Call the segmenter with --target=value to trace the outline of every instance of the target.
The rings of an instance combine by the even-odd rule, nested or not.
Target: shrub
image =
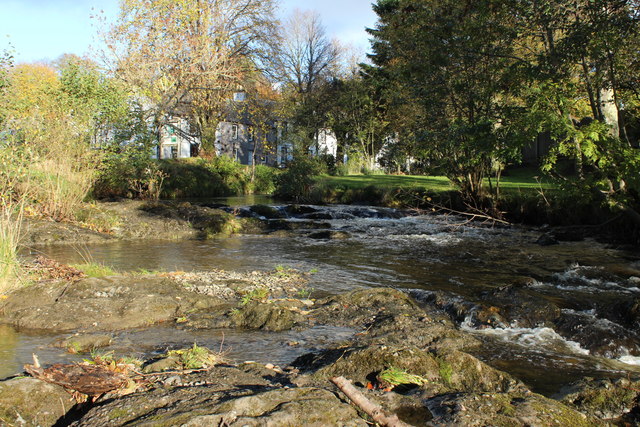
[[[199,158],[175,160],[166,160],[161,162],[161,167],[167,176],[162,197],[171,198],[198,197],[219,197],[246,194],[250,188],[250,177],[245,166],[226,156],[220,156],[212,159]]]
[[[330,175],[336,175],[337,173],[337,169],[336,158],[331,154],[323,154],[318,157],[318,158],[324,165],[326,172]]]
[[[275,168],[264,165],[256,165],[255,170],[254,180],[252,186],[252,192],[256,194],[273,194],[276,189],[276,181],[279,171]]]
[[[147,145],[137,145],[131,144],[124,147],[112,147],[107,150],[99,171],[98,177],[93,188],[93,195],[99,198],[118,196],[122,197],[158,200],[167,175],[159,166],[158,162],[151,158],[151,151]]]
[[[278,176],[275,195],[281,198],[299,201],[305,201],[309,200],[315,176],[326,172],[326,168],[324,164],[321,160],[302,155],[300,155],[290,162],[288,167],[283,173]]]

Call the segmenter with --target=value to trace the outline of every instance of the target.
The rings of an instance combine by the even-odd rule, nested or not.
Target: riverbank
[[[329,344],[301,356],[286,367],[248,362],[234,363],[224,360],[224,346],[209,352],[208,364],[187,367],[177,353],[169,352],[138,362],[117,357],[103,375],[117,375],[121,381],[110,391],[97,395],[95,400],[73,405],[64,389],[82,386],[65,377],[64,387],[44,375],[48,382],[27,378],[11,378],[0,382],[0,417],[8,426],[23,421],[28,425],[168,425],[214,425],[223,421],[228,425],[366,425],[371,420],[329,381],[339,375],[351,380],[361,394],[411,425],[603,425],[607,419],[624,417],[624,421],[637,422],[635,404],[640,383],[628,381],[582,381],[554,400],[532,392],[526,385],[507,373],[491,367],[470,354],[483,344],[471,334],[460,330],[436,304],[421,303],[402,292],[387,288],[358,290],[315,300],[299,298],[308,277],[296,271],[277,271],[246,274],[217,271],[197,273],[165,273],[152,275],[44,281],[10,295],[2,302],[0,322],[15,326],[70,332],[69,339],[61,345],[74,352],[93,352],[92,366],[96,366],[96,349],[107,355],[112,344],[106,337],[118,330],[160,323],[188,329],[236,328],[277,331],[318,326],[351,328],[351,337]],[[382,375],[389,368],[403,374],[397,384]],[[56,373],[65,372],[64,364],[54,367]]]

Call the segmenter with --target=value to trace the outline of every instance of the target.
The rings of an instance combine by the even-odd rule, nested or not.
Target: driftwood
[[[336,385],[355,405],[370,416],[377,423],[382,426],[391,427],[412,427],[412,426],[402,421],[394,414],[388,415],[379,405],[375,404],[369,400],[359,391],[352,385],[350,381],[341,376],[337,377],[333,377],[329,380]]]

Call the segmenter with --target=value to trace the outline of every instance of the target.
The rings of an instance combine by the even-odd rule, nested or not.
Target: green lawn
[[[332,187],[343,187],[347,189],[359,189],[369,186],[373,186],[383,188],[395,188],[402,187],[406,188],[415,187],[420,187],[434,190],[435,191],[448,191],[454,189],[447,178],[443,176],[425,176],[403,175],[351,175],[347,176],[323,176],[319,178],[319,182]]]
[[[405,188],[418,187],[425,188],[434,191],[449,191],[455,189],[445,176],[388,175],[350,175],[348,176],[325,176],[319,177],[319,182],[330,187],[342,187],[348,189],[358,189],[373,185],[373,186],[383,188],[394,188],[401,187]],[[542,173],[533,168],[518,168],[508,171],[501,179],[500,184],[502,190],[509,192],[522,190],[527,191],[542,189],[547,190],[554,188],[553,184],[547,179],[542,177]],[[541,183],[535,178],[540,177]],[[488,185],[488,179],[485,184]]]

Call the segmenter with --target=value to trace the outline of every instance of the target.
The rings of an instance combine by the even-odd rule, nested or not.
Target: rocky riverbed
[[[316,300],[299,298],[306,281],[305,273],[282,271],[241,273],[219,271],[107,277],[43,281],[11,294],[2,302],[0,322],[18,327],[70,332],[68,341],[54,343],[73,352],[109,351],[113,331],[162,323],[181,328],[238,328],[277,331],[308,328],[319,325],[353,328],[352,337],[299,357],[288,366],[253,363],[230,364],[224,360],[224,354],[206,369],[187,369],[167,355],[143,361],[141,366],[126,372],[136,385],[118,389],[76,405],[64,387],[28,377],[13,377],[0,382],[0,418],[5,425],[65,425],[84,426],[123,425],[230,425],[324,425],[365,426],[372,420],[329,381],[331,377],[342,376],[352,381],[365,397],[412,425],[604,425],[612,420],[638,422],[636,400],[640,394],[640,383],[631,380],[607,381],[581,381],[556,400],[533,393],[519,380],[487,365],[468,352],[482,344],[470,334],[460,330],[436,304],[420,303],[401,291],[388,288],[364,289]],[[418,384],[379,385],[379,373],[390,367],[425,379]]]
[[[293,252],[308,251],[316,261],[330,255],[336,266],[344,265],[330,251],[353,260],[354,269],[321,270],[318,276],[329,275],[324,281],[305,272],[282,266],[271,270],[260,267],[238,271],[214,269],[204,254],[215,246],[204,245],[192,254],[203,258],[198,271],[116,273],[112,276],[91,278],[70,267],[41,259],[36,270],[46,267],[47,274],[35,275],[34,283],[0,299],[0,326],[16,331],[39,334],[41,357],[53,348],[77,355],[74,364],[66,358],[40,357],[44,368],[61,361],[36,379],[18,371],[0,382],[0,422],[4,425],[233,425],[371,425],[372,419],[330,380],[338,376],[348,379],[365,398],[411,425],[586,425],[638,424],[640,384],[633,372],[608,367],[609,359],[596,359],[606,365],[599,379],[585,378],[543,396],[531,390],[542,390],[539,376],[535,388],[521,368],[502,370],[503,362],[490,359],[488,336],[520,331],[526,336],[543,332],[586,353],[617,359],[636,351],[638,266],[631,257],[627,267],[608,270],[571,264],[572,249],[558,244],[562,236],[552,231],[523,233],[514,240],[508,229],[467,226],[458,220],[438,221],[391,209],[368,207],[255,206],[235,207],[203,202],[152,202],[124,201],[88,206],[85,218],[74,224],[27,219],[24,245],[38,253],[49,248],[117,242],[138,247],[153,241],[202,241],[236,233],[259,235],[246,240],[268,252],[287,242]],[[253,363],[236,351],[232,359],[225,344],[180,349],[172,345],[150,350],[147,341],[155,328],[195,336],[255,333],[286,341],[295,357],[265,356]],[[119,379],[112,389],[84,398],[70,381],[61,383],[58,373],[83,371],[94,365]],[[579,364],[577,353],[571,353],[563,359],[559,370]],[[196,349],[205,353],[207,364],[194,365],[190,358]],[[363,253],[387,254],[372,267]],[[385,374],[394,371],[405,379],[390,384]],[[591,257],[601,259],[612,252],[599,247]],[[167,244],[175,254],[192,247]],[[311,291],[309,282],[333,285]],[[265,259],[273,267],[280,251]],[[459,271],[450,270],[451,257]],[[539,235],[552,237],[540,242]]]

